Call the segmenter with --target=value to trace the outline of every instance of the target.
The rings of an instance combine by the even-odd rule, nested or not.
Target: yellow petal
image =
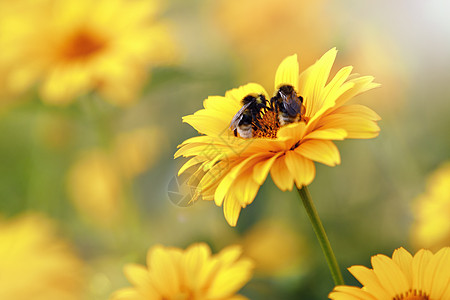
[[[436,253],[431,260],[427,269],[424,275],[426,281],[425,285],[426,291],[430,291],[430,299],[450,299],[450,294],[445,294],[446,290],[450,284],[450,247],[445,247]]]
[[[339,97],[336,101],[336,107],[342,106],[343,105],[348,101],[354,97],[364,92],[369,90],[380,86],[380,84],[374,83],[373,84],[374,77],[372,76],[365,76],[350,80],[347,82],[354,83],[354,86],[349,90]]]
[[[170,298],[174,294],[178,292],[180,285],[180,280],[179,276],[178,267],[174,264],[176,263],[168,252],[163,247],[158,245],[153,247],[149,252],[147,258],[147,263],[148,267],[151,271],[149,275],[150,276],[150,280],[153,284],[155,288],[163,297]]]
[[[305,132],[306,124],[303,122],[296,122],[298,123],[293,123],[282,127],[278,130],[277,134],[277,138],[285,141],[289,141],[287,149],[291,148],[294,144],[301,140]]]
[[[124,288],[113,293],[111,297],[111,300],[140,300],[153,299],[157,299],[158,295],[156,293],[147,298],[144,295],[140,294],[138,290],[130,287],[131,288]]]
[[[315,130],[308,134],[302,139],[305,140],[312,139],[323,140],[342,140],[346,138],[347,137],[347,133],[344,129],[338,128],[328,128],[330,129],[319,130]]]
[[[149,286],[150,281],[147,268],[144,267],[140,265],[134,264],[128,264],[124,267],[124,271],[125,275],[130,282],[131,283],[136,286]]]
[[[371,109],[365,106],[357,104],[352,104],[354,105],[348,105],[342,106],[333,111],[333,114],[344,114],[349,116],[360,117],[370,120],[374,121],[378,121],[381,120],[381,117]]]
[[[410,288],[410,286],[407,279],[397,264],[390,258],[384,255],[377,255],[373,256],[371,261],[373,268],[373,270],[381,284],[389,295],[393,296],[402,294],[408,292]]]
[[[424,275],[429,264],[433,256],[431,252],[427,250],[421,249],[414,255],[412,263],[412,275],[413,279],[412,288],[418,290],[425,290],[426,284],[426,278],[424,278]]]
[[[366,292],[359,288],[351,286],[336,286],[333,291],[329,294],[329,298],[333,300],[379,300],[369,293]]]
[[[402,247],[395,250],[392,257],[393,261],[397,264],[402,271],[403,273],[406,277],[408,281],[409,286],[412,287],[412,262],[413,258],[411,254],[406,250]]]
[[[375,274],[373,270],[363,266],[353,266],[348,269],[353,276],[363,285],[366,291],[375,296],[377,300],[390,300],[394,297],[388,293],[381,284],[379,280]]]
[[[339,129],[343,129],[348,133],[347,138],[369,139],[378,136],[380,129],[376,123],[377,122],[361,117],[357,117],[341,114],[334,114],[323,117],[318,124],[323,129],[328,129],[332,128]]]
[[[334,166],[341,163],[339,151],[332,141],[324,140],[308,140],[300,144],[300,146],[295,149],[297,153],[308,159],[322,163],[329,166]]]
[[[257,184],[262,185],[264,182],[272,166],[276,160],[281,154],[282,153],[278,153],[276,154],[270,158],[262,161],[256,164],[253,170],[253,178]]]
[[[288,151],[285,156],[286,158],[286,164],[289,171],[294,178],[297,187],[300,188],[310,184],[314,178],[315,174],[315,167],[312,161],[293,151]]]
[[[181,270],[183,273],[183,280],[189,289],[194,290],[199,290],[205,283],[199,280],[202,274],[201,273],[203,267],[207,262],[210,258],[211,254],[211,250],[206,244],[202,243],[198,243],[190,246],[186,251],[182,257],[181,262],[182,267]]]
[[[310,117],[314,116],[316,113],[323,105],[324,98],[322,96],[324,89],[326,83],[327,83],[330,72],[335,60],[337,52],[335,47],[324,54],[308,71],[308,75],[303,83],[303,90],[301,95],[304,99],[303,105],[304,104],[306,108],[306,115]]]
[[[253,176],[253,171],[250,167],[245,173],[241,174],[237,180],[234,183],[232,188],[234,192],[237,199],[239,199],[240,203],[243,208],[252,203],[256,196],[258,192],[260,186],[261,185],[254,181]]]
[[[282,61],[279,66],[276,72],[275,79],[275,86],[274,90],[275,94],[281,86],[285,85],[289,85],[293,87],[298,92],[299,65],[298,64],[297,55],[295,54],[290,56],[289,56]]]
[[[317,111],[312,110],[310,115],[306,115],[312,118],[308,122],[312,123],[323,114],[330,109],[336,105],[336,100],[342,95],[349,90],[354,87],[354,83],[350,82],[344,83],[348,77],[353,67],[346,67],[341,69],[331,81],[323,90],[321,93],[320,98],[323,99],[321,104],[317,103]]]
[[[290,173],[287,167],[285,162],[286,156],[284,155],[278,158],[274,163],[270,171],[272,179],[281,191],[292,190],[293,185],[294,181],[294,178]]]
[[[218,186],[215,193],[215,200],[217,205],[222,202],[234,181],[238,177],[240,172],[260,161],[262,157],[267,154],[262,153],[258,153],[243,160],[233,167],[231,169],[224,177]]]
[[[216,276],[210,287],[208,295],[208,299],[228,299],[228,297],[234,294],[243,287],[246,282],[250,280],[252,272],[253,263],[246,259],[241,259],[232,265],[222,269]]]
[[[225,197],[223,204],[223,209],[225,218],[230,226],[235,227],[240,214],[241,208],[240,200],[235,197],[233,190]]]

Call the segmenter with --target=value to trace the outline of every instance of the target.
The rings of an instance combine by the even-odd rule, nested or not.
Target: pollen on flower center
[[[276,138],[277,133],[280,127],[280,126],[277,115],[272,111],[266,111],[260,120],[258,120],[260,127],[256,126],[254,126],[253,135],[253,137],[258,138]]]
[[[421,291],[413,290],[411,290],[407,292],[407,293],[399,295],[393,298],[393,300],[429,300],[429,296],[425,294]]]
[[[76,32],[68,38],[62,46],[61,51],[61,56],[63,60],[69,61],[80,60],[88,58],[94,55],[104,49],[106,45],[106,41],[93,33],[86,30],[81,30]]]

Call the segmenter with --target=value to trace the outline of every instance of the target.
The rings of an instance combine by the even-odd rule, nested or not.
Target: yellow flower
[[[165,136],[161,129],[156,127],[146,127],[134,129],[126,132],[120,133],[117,137],[114,145],[115,151],[115,157],[123,172],[128,178],[132,178],[144,172],[156,162],[162,149],[163,149],[166,143]],[[158,146],[155,146],[155,141],[158,141]]]
[[[81,299],[83,278],[82,265],[69,245],[55,236],[55,225],[41,215],[31,213],[9,220],[0,219],[0,299],[29,300],[27,299],[66,300],[76,300]]]
[[[121,175],[108,154],[100,150],[91,150],[82,154],[75,162],[69,171],[67,179],[67,187],[70,198],[79,211],[90,220],[99,225],[106,226],[110,226],[116,223],[121,216],[123,208],[123,184]]]
[[[169,34],[167,24],[155,21],[159,9],[154,1],[101,0],[97,1],[87,0],[46,0],[36,1],[22,0],[5,2],[0,7],[7,7],[6,18],[0,22],[0,32],[3,36],[0,40],[0,68],[6,73],[7,88],[17,93],[23,92],[35,84],[40,84],[40,94],[46,103],[61,104],[69,103],[75,98],[96,90],[107,100],[116,104],[126,104],[135,100],[137,92],[145,80],[148,67],[170,60],[174,53],[174,46]]]
[[[305,271],[305,259],[307,256],[307,249],[304,242],[299,234],[292,229],[292,227],[277,221],[264,221],[251,228],[243,237],[240,243],[244,250],[244,254],[255,262],[255,272],[267,276],[274,277],[278,276],[283,277]]]
[[[374,269],[370,269],[363,266],[353,266],[348,269],[363,285],[362,288],[347,286],[337,286],[329,295],[330,299],[339,300],[367,300],[371,299],[376,300],[387,300],[391,299],[400,300],[446,300],[450,299],[450,248],[446,247],[434,254],[428,250],[421,249],[413,256],[402,247],[394,251],[392,259],[384,255],[380,255],[373,256],[371,262]]]
[[[112,295],[112,299],[119,300],[160,300],[164,299],[171,300],[185,299],[206,300],[234,300],[247,298],[236,294],[251,277],[253,265],[248,259],[240,258],[242,251],[238,246],[227,247],[217,254],[212,256],[209,246],[203,243],[192,245],[185,250],[157,245],[150,249],[147,256],[147,268],[139,265],[130,264],[125,267],[125,273],[128,279],[134,286],[120,290]]]
[[[296,55],[289,56],[280,64],[275,77],[275,94],[281,86],[292,86],[297,94],[303,98],[304,112],[299,122],[281,126],[273,110],[269,110],[261,116],[260,127],[253,126],[253,137],[246,139],[235,136],[230,128],[230,122],[241,107],[243,98],[249,95],[254,96],[261,95],[268,99],[269,95],[261,85],[251,83],[229,91],[222,97],[213,95],[204,101],[204,108],[191,115],[184,117],[183,121],[188,123],[203,135],[189,139],[182,143],[175,156],[193,157],[179,170],[179,175],[191,167],[197,168],[192,177],[194,182],[198,182],[197,193],[193,199],[200,195],[204,200],[214,200],[217,206],[223,206],[225,218],[231,226],[235,226],[241,210],[253,201],[260,187],[264,182],[269,172],[276,185],[283,191],[292,189],[294,182],[298,188],[311,183],[315,176],[315,161],[332,167],[340,163],[340,156],[337,148],[331,140],[342,140],[346,138],[372,138],[377,136],[380,130],[375,122],[381,118],[368,107],[356,104],[344,105],[353,97],[377,86],[371,76],[357,77],[347,81],[353,67],[344,67],[328,82],[328,78],[337,53],[336,49],[331,49],[313,65],[300,74]]]
[[[414,214],[415,220],[412,227],[412,239],[414,244],[418,247],[426,247],[434,250],[450,244],[450,162],[446,162],[437,170],[431,175],[427,182],[427,187],[426,192],[417,198],[414,205]]]
[[[69,170],[67,178],[67,189],[70,198],[78,210],[88,219],[99,225],[108,227],[120,223],[126,205],[123,200],[125,193],[125,189],[129,181],[150,168],[157,159],[160,151],[159,147],[152,147],[152,141],[159,140],[160,144],[164,141],[160,128],[156,127],[143,127],[127,131],[120,132],[115,139],[111,151],[98,148],[91,149],[80,154]]]

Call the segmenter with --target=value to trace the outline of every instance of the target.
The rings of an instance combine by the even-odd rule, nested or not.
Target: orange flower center
[[[258,120],[261,128],[255,125],[254,127],[255,129],[253,132],[253,137],[258,138],[276,138],[277,133],[280,126],[277,115],[272,111],[266,111],[260,120]]]
[[[62,46],[60,54],[62,59],[66,61],[83,60],[89,58],[98,53],[106,47],[106,41],[95,34],[84,29],[81,29],[68,38]]]
[[[393,298],[393,300],[429,300],[429,296],[424,293],[425,292],[414,290],[410,290],[404,294],[398,295]]]

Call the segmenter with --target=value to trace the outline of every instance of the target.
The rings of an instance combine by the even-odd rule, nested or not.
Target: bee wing
[[[252,103],[253,102],[249,102],[247,103],[241,107],[239,111],[234,115],[230,123],[230,128],[231,130],[235,130],[239,124],[239,122],[242,118],[243,113]]]
[[[298,98],[296,97],[289,96],[284,98],[283,104],[286,111],[290,116],[294,116],[300,113],[301,113],[301,111],[300,100],[297,101]]]

